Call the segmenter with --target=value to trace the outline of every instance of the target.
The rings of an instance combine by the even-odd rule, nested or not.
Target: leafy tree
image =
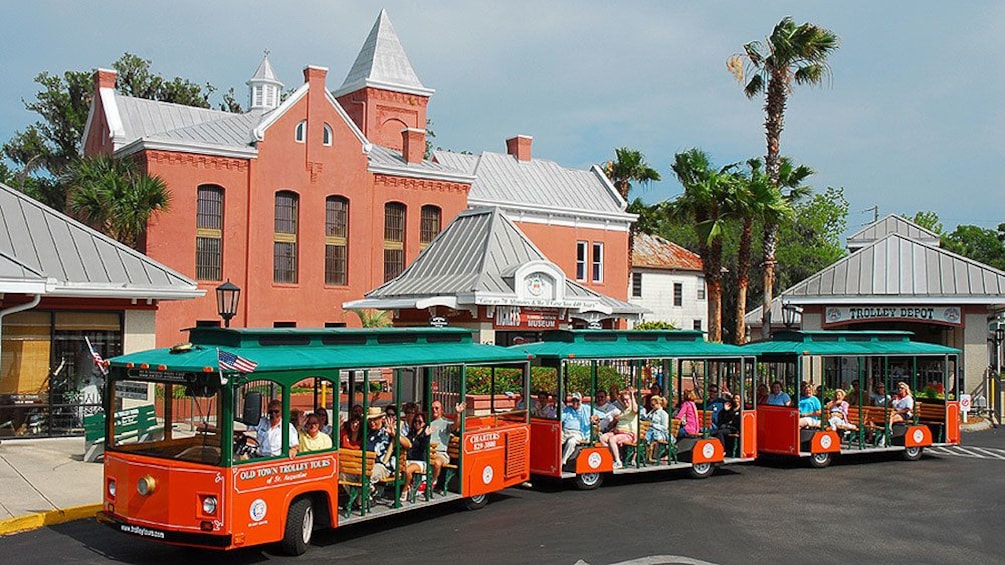
[[[66,184],[69,188],[68,209],[75,217],[124,244],[135,249],[152,215],[169,209],[171,196],[165,182],[158,177],[146,175],[131,159],[119,159],[101,155],[79,159],[71,165]]]
[[[650,321],[645,321],[635,325],[634,330],[674,330],[679,329],[673,323],[660,320],[654,320]]]
[[[749,99],[764,93],[765,126],[767,151],[764,163],[768,177],[774,186],[779,187],[780,169],[780,137],[783,129],[785,106],[794,84],[818,85],[831,74],[826,58],[839,46],[839,38],[830,30],[808,23],[797,26],[791,17],[785,17],[775,27],[764,45],[757,40],[744,44],[744,53],[732,55],[726,66],[742,84],[749,75],[744,87],[744,93]],[[763,241],[763,255],[764,291],[763,304],[765,320],[763,331],[765,336],[769,330],[767,320],[774,289],[778,232],[777,223],[765,222]]]
[[[604,167],[605,173],[626,203],[633,183],[637,183],[643,186],[647,186],[652,182],[660,180],[660,173],[648,165],[643,154],[639,151],[630,149],[626,147],[615,148],[615,159],[606,163]],[[637,227],[633,225],[629,229],[627,255],[628,271],[630,274],[632,266],[632,255]]]
[[[359,317],[362,327],[367,328],[372,328],[389,327],[393,323],[390,316],[387,311],[374,309],[365,309],[361,310],[352,310]]]
[[[675,160],[671,167],[684,189],[683,193],[669,205],[670,218],[689,221],[696,235],[708,291],[709,341],[722,341],[722,236],[725,223],[737,209],[736,201],[738,190],[737,178],[732,172],[735,166],[731,164],[718,170],[713,166],[706,153],[696,148],[675,155]]]
[[[973,225],[959,225],[952,232],[942,236],[942,247],[947,250],[990,266],[1000,270],[1005,270],[1005,223],[998,224],[998,231]]]
[[[903,217],[909,219],[920,226],[933,232],[941,236],[944,234],[944,227],[939,218],[938,214],[933,211],[918,211],[913,216],[906,214],[902,214]]]

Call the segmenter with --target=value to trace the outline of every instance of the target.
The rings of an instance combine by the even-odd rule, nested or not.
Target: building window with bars
[[[223,215],[223,188],[213,185],[202,185],[197,188],[196,279],[201,280],[218,281],[222,280],[222,237]]]
[[[287,191],[276,192],[275,205],[274,238],[274,283],[297,283],[297,241],[298,219],[298,197],[295,193]]]
[[[406,207],[403,203],[391,202],[385,205],[384,238],[384,282],[388,281],[396,277],[404,270],[404,250]]]
[[[682,300],[683,292],[682,287],[683,287],[682,283],[674,283],[673,288],[673,306],[682,306]]]
[[[705,278],[700,276],[697,280],[697,300],[706,300],[706,293]]]
[[[585,281],[587,276],[587,242],[583,241],[577,241],[576,246],[576,281]]]
[[[339,196],[330,196],[326,199],[325,252],[325,283],[329,285],[347,285],[348,273],[347,248],[349,229],[348,222],[349,200]]]
[[[698,320],[693,320],[693,329],[699,331],[703,330],[702,329],[702,322],[699,318]]]
[[[421,208],[420,227],[420,249],[425,249],[428,245],[439,233],[441,229],[441,208],[431,205],[426,205]]]
[[[637,273],[632,273],[632,297],[642,297],[642,273],[635,272]]]
[[[594,242],[592,246],[592,282],[598,283],[603,281],[603,243],[599,242]]]

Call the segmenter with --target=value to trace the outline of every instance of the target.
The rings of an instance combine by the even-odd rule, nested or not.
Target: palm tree
[[[387,311],[375,309],[365,309],[361,310],[352,310],[359,318],[361,322],[361,326],[365,328],[375,328],[388,327],[392,325],[392,321]]]
[[[805,166],[794,167],[788,158],[782,157],[780,161],[780,179],[779,184],[785,188],[785,193],[772,185],[764,171],[761,159],[751,159],[747,161],[749,172],[742,176],[742,188],[737,199],[738,211],[742,219],[737,262],[737,293],[735,337],[736,343],[741,344],[746,341],[746,305],[753,235],[753,225],[755,220],[777,224],[782,221],[793,217],[794,213],[792,206],[793,202],[809,194],[810,187],[801,185],[803,181],[815,171]]]
[[[724,223],[738,210],[738,180],[733,171],[736,165],[732,164],[717,170],[711,163],[706,153],[696,148],[676,154],[671,168],[685,190],[668,208],[672,219],[691,221],[698,239],[699,252],[702,258],[703,271],[708,289],[709,341],[721,341],[722,329],[722,237]]]
[[[633,182],[646,186],[652,182],[661,180],[659,172],[649,166],[643,154],[639,151],[630,149],[626,147],[615,148],[615,160],[607,162],[604,168],[606,174],[625,202],[629,202],[628,197]],[[635,235],[638,229],[634,223],[630,228],[628,236],[628,251],[627,256],[629,277],[632,269],[632,258]]]
[[[764,45],[757,41],[745,44],[743,53],[733,55],[727,62],[727,67],[742,84],[748,74],[750,76],[744,87],[744,94],[749,98],[765,93],[765,125],[767,150],[765,166],[769,180],[777,188],[780,174],[780,137],[783,127],[785,106],[793,84],[818,85],[831,75],[826,58],[839,47],[839,38],[830,30],[808,23],[797,26],[791,17],[785,17],[776,26]],[[764,319],[762,333],[766,336],[769,329],[769,317],[775,276],[775,256],[778,227],[776,223],[769,222],[765,226],[763,240],[764,297],[763,301]]]
[[[128,159],[117,159],[104,155],[79,159],[71,165],[66,179],[69,187],[68,211],[82,221],[126,245],[135,248],[149,221],[155,213],[169,210],[171,195],[166,183],[157,176],[149,176]]]

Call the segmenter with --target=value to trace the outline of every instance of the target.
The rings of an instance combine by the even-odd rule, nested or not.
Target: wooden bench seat
[[[364,484],[370,484],[369,480],[377,457],[375,452],[369,451],[365,453],[361,450],[349,450],[343,449],[338,452],[339,464],[339,471],[338,484],[346,489],[349,495],[349,499],[345,507],[344,515],[348,517],[356,500],[360,500],[361,515],[365,513],[369,506],[369,493],[364,491]],[[377,482],[382,485],[393,484],[397,478],[393,475]],[[399,461],[398,470],[399,475],[403,467],[404,461]]]

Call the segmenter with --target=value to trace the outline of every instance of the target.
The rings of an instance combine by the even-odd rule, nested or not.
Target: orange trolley
[[[473,342],[471,332],[457,329],[312,330],[191,328],[189,343],[112,358],[104,405],[106,419],[103,508],[98,520],[122,532],[170,544],[225,549],[278,542],[288,554],[301,554],[308,548],[314,527],[335,527],[453,501],[463,501],[469,509],[483,506],[488,494],[529,479],[530,427],[527,412],[516,408],[514,396],[526,393],[529,377],[528,354]],[[417,412],[432,422],[431,405],[442,406],[429,447],[418,454],[397,438],[410,436],[408,422]],[[341,430],[361,412],[366,423],[359,436]],[[140,417],[154,420],[139,433],[129,423]],[[303,428],[298,414],[309,414]]]

